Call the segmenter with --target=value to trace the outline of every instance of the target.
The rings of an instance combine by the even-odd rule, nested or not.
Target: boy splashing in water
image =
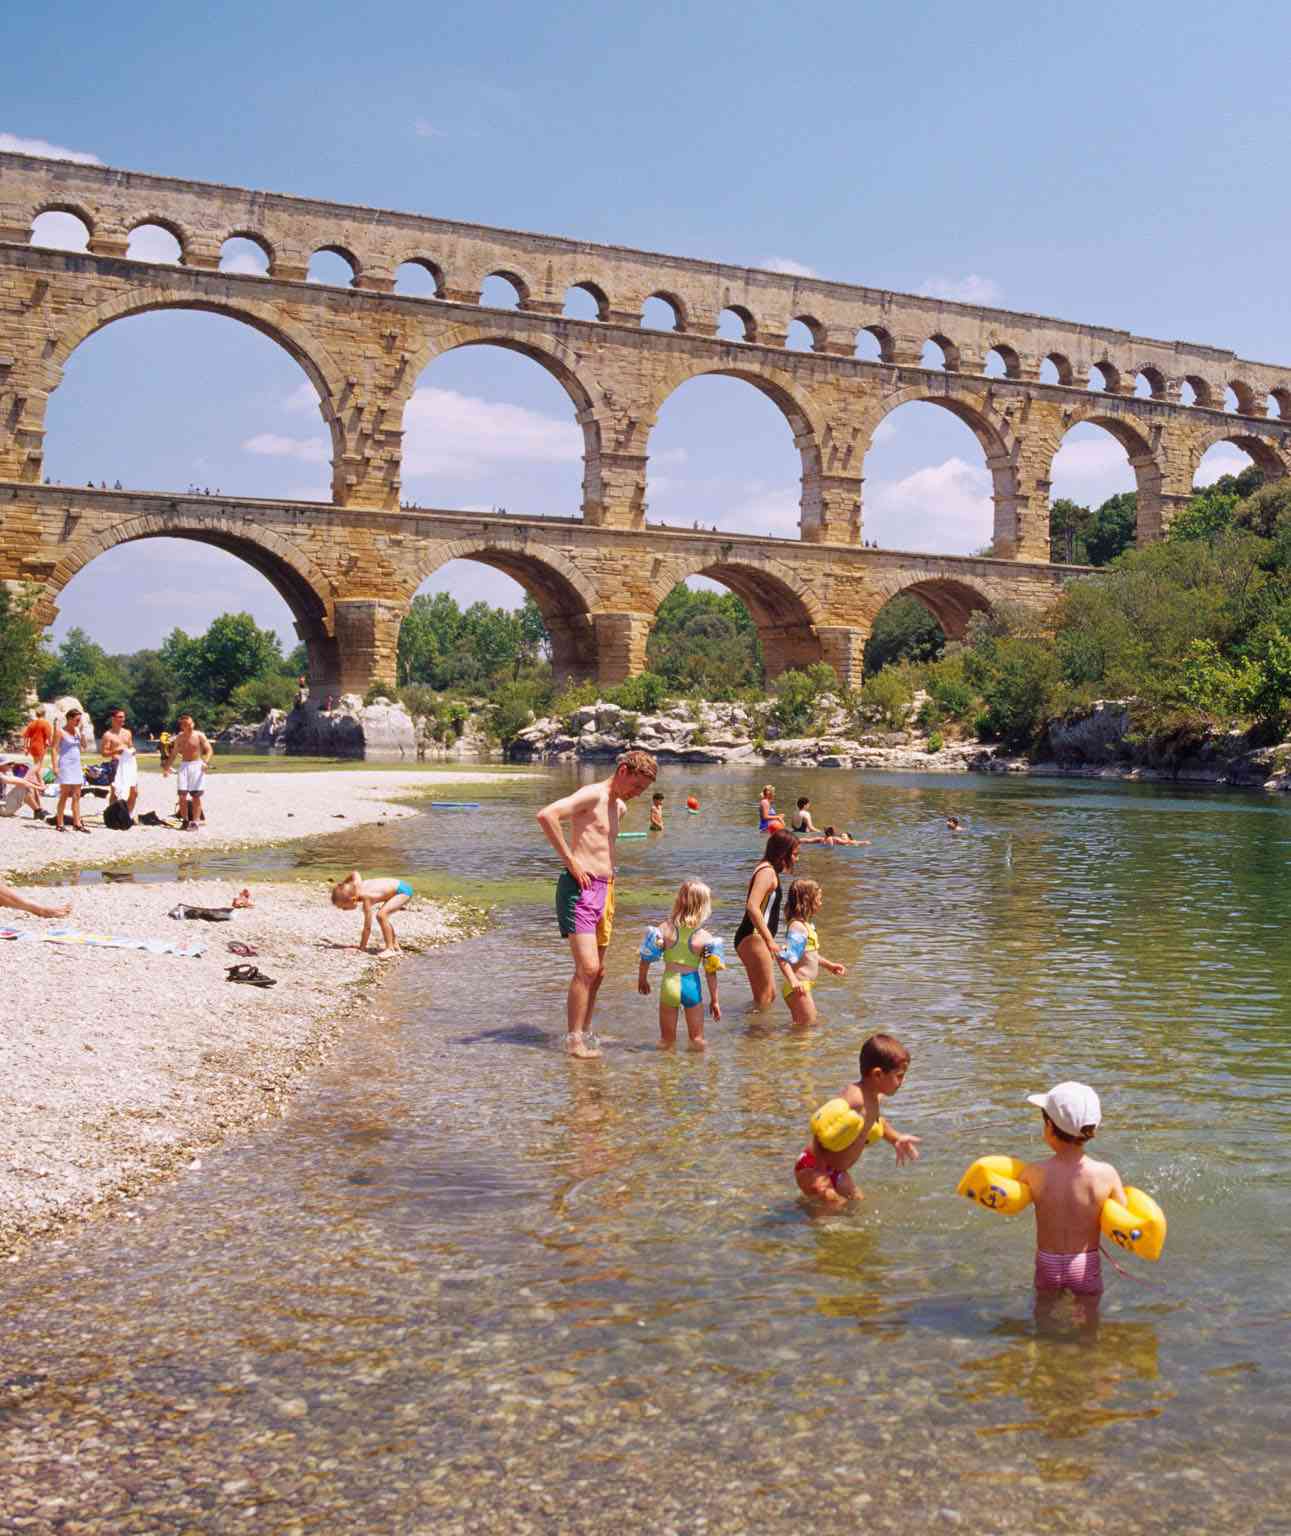
[[[612,775],[545,806],[537,814],[538,823],[565,866],[556,885],[556,912],[560,935],[569,941],[574,971],[567,997],[567,1051],[579,1059],[600,1055],[591,1027],[592,1012],[604,973],[604,958],[613,928],[614,849],[624,804],[650,788],[657,775],[657,763],[650,754],[635,749],[620,757]],[[563,834],[562,821],[570,824],[569,842]]]

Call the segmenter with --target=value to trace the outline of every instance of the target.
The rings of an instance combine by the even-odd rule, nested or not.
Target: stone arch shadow
[[[825,659],[819,629],[823,617],[818,600],[785,562],[739,558],[722,551],[707,555],[697,554],[692,560],[672,562],[651,585],[651,619],[672,589],[693,576],[703,576],[724,586],[744,602],[756,626],[769,679],[790,668],[804,668]]]
[[[970,619],[974,613],[991,613],[995,607],[990,597],[970,582],[950,576],[929,575],[912,580],[899,580],[877,584],[878,600],[874,606],[870,623],[887,603],[898,597],[912,597],[919,601],[940,624],[947,639],[961,641],[966,637]]]
[[[417,587],[443,565],[457,559],[473,560],[513,578],[533,599],[542,614],[551,645],[553,674],[558,678],[584,679],[597,676],[598,650],[593,615],[599,606],[599,594],[575,565],[555,550],[532,550],[521,536],[484,537],[438,544],[424,552],[412,565]]]

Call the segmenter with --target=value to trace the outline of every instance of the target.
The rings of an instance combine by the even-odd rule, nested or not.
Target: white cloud
[[[1064,441],[1054,458],[1051,470],[1051,501],[1065,497],[1095,508],[1112,495],[1135,489],[1136,481],[1125,450],[1106,431],[1090,426],[1077,426]]]
[[[821,275],[810,266],[789,258],[777,257],[768,257],[756,264],[759,269],[805,278],[816,278]]]
[[[33,224],[32,243],[42,247],[83,252],[87,248],[88,232],[82,221],[73,215],[60,212],[47,212],[38,216]]]
[[[890,549],[948,553],[969,553],[982,547],[991,537],[993,514],[990,475],[984,466],[971,464],[956,455],[940,464],[920,469],[897,481],[877,482],[866,481],[862,536]]]
[[[267,259],[262,256],[258,257],[247,251],[240,249],[221,262],[221,270],[227,273],[246,275],[265,275],[268,267]]]
[[[987,306],[998,304],[1002,298],[1002,290],[994,280],[975,273],[970,273],[958,277],[942,274],[930,277],[915,290],[919,295]]]
[[[320,463],[329,461],[329,450],[322,441],[311,439],[299,439],[273,433],[259,433],[244,441],[242,445],[243,450],[256,455],[279,458],[291,458],[310,463]]]
[[[66,148],[38,138],[26,138],[0,131],[0,151],[67,161],[80,164],[97,165],[102,163],[99,157],[90,153]]]
[[[718,521],[721,526],[754,536],[798,537],[800,523],[800,489],[797,485],[775,486],[755,482],[747,486],[735,503]]]
[[[580,461],[584,446],[583,433],[575,422],[557,419],[521,406],[486,401],[449,390],[430,387],[416,390],[404,415],[403,478],[428,475],[470,475],[485,467],[503,464],[553,464]]]
[[[420,117],[415,120],[414,129],[416,136],[421,138],[445,137],[445,132],[426,119]]]
[[[1252,461],[1249,455],[1230,444],[1218,444],[1204,455],[1194,478],[1194,484],[1199,487],[1209,486],[1225,475],[1237,475],[1250,466]]]
[[[308,382],[302,382],[283,402],[284,409],[293,414],[316,412],[319,405],[318,391]]]
[[[890,416],[883,419],[873,432],[871,439],[871,445],[893,440],[897,435],[897,426]]]

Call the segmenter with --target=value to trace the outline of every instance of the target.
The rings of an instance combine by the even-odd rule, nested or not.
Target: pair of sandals
[[[276,979],[265,975],[256,966],[248,964],[239,964],[226,968],[226,981],[245,984],[263,988],[268,988],[276,985]]]

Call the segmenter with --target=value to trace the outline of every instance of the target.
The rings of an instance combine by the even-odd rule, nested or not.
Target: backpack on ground
[[[131,829],[134,824],[127,803],[124,799],[114,797],[103,811],[103,820],[104,826],[112,830],[122,831]]]

